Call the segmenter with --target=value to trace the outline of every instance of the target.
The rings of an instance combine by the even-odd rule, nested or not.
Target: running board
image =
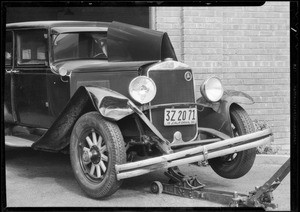
[[[5,145],[11,147],[31,147],[31,146],[34,142],[34,141],[18,137],[14,136],[5,136]]]

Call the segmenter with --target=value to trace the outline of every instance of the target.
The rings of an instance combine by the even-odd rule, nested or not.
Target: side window
[[[26,30],[17,32],[16,38],[17,42],[17,59],[18,65],[27,65],[32,64],[47,65],[47,57],[48,59],[47,51],[47,34],[45,30]]]
[[[12,65],[13,47],[12,32],[8,31],[7,33],[6,31],[6,40],[5,57],[5,66],[10,66]]]

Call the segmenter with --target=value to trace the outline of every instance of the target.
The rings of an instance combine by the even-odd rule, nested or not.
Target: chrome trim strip
[[[150,105],[147,107],[144,106],[143,110],[148,110],[160,108],[166,107],[170,106],[169,107],[186,106],[193,106],[197,105],[197,103],[193,103],[186,102],[184,103],[174,103],[160,104],[152,106]]]

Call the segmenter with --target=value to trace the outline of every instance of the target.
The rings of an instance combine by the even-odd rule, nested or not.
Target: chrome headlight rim
[[[202,95],[208,102],[212,102],[212,103],[220,101],[220,100],[222,97],[224,93],[224,88],[221,81],[219,77],[215,76],[213,76],[208,78],[202,83],[202,85],[200,87],[200,91]],[[212,79],[216,79],[220,84],[220,89],[221,87],[220,91],[221,89],[220,93],[217,98],[214,99],[210,98],[208,94],[207,93],[207,86],[210,82]]]
[[[146,104],[150,102],[154,99],[156,95],[157,89],[155,82],[150,78],[146,76],[138,76],[131,80],[131,81],[128,88],[129,94],[132,99],[137,102],[141,104]],[[151,93],[149,94],[153,96],[148,97],[146,100],[140,99],[139,99],[134,95],[133,95],[131,87],[132,88],[133,88],[133,84],[136,83],[137,80],[142,80],[140,79],[145,80],[147,80],[152,84],[153,88],[152,95]]]
[[[62,68],[61,66],[58,70],[59,75],[62,76],[67,76],[69,74],[69,70],[62,66]]]

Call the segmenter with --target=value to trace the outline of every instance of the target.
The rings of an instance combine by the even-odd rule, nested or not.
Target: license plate
[[[176,108],[172,109],[166,108],[164,111],[164,126],[186,125],[192,125],[197,123],[197,112],[196,108]]]

